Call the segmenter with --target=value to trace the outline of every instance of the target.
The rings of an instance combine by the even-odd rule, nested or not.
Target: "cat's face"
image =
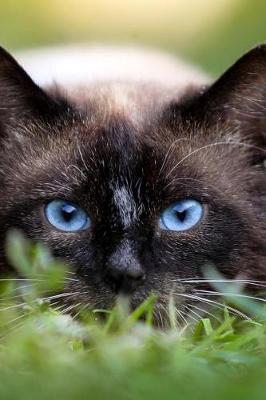
[[[107,99],[98,104],[92,99],[81,110],[69,104],[59,96],[43,94],[3,50],[0,58],[1,134],[1,146],[0,197],[1,246],[2,250],[6,233],[12,227],[20,228],[31,238],[45,242],[56,256],[66,259],[70,265],[72,273],[65,290],[73,294],[66,302],[86,304],[88,308],[109,308],[114,304],[118,294],[122,292],[130,296],[132,307],[136,306],[152,292],[158,296],[157,310],[159,315],[173,295],[179,312],[188,313],[190,304],[198,302],[206,285],[193,282],[202,279],[206,266],[216,268],[228,278],[265,279],[266,272],[265,255],[265,202],[266,188],[263,161],[265,157],[266,95],[266,47],[262,46],[250,52],[209,89],[179,103],[162,104],[160,108],[144,110],[142,124],[136,123],[113,107]],[[6,263],[3,257],[1,263],[4,271]]]

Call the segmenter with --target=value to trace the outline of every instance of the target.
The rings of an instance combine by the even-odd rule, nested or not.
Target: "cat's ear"
[[[265,148],[266,142],[266,44],[263,44],[250,51],[241,58],[229,69],[208,89],[191,104],[190,111],[194,117],[197,116],[202,120],[211,125],[216,124],[217,126],[226,124],[233,130],[238,131],[239,134],[253,142]]]
[[[53,101],[48,96],[41,88],[36,85],[24,70],[17,62],[7,51],[0,47],[0,122],[2,126],[10,123],[14,124],[18,120],[23,120],[23,118],[38,117],[45,114],[54,107]]]

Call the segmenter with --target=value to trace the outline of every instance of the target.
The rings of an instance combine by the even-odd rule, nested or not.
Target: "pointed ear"
[[[38,117],[45,115],[55,109],[56,105],[54,101],[40,88],[36,85],[23,69],[9,53],[0,47],[0,122],[2,126],[8,125],[10,123],[14,124],[17,121],[30,117]]]
[[[196,115],[207,124],[222,124],[236,130],[242,137],[264,148],[266,144],[266,44],[263,44],[250,51],[241,58],[228,70],[191,105],[190,110],[194,116]]]

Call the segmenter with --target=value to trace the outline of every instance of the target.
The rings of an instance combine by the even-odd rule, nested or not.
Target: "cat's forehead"
[[[44,126],[33,121],[32,126],[27,125],[23,126],[16,139],[23,144],[23,152],[18,157],[19,171],[18,175],[23,175],[27,181],[29,174],[38,182],[45,182],[46,187],[52,193],[61,194],[64,190],[72,193],[85,185],[87,190],[98,194],[100,198],[107,193],[112,193],[113,202],[120,211],[126,225],[128,217],[123,210],[128,209],[131,216],[135,214],[135,204],[129,202],[131,198],[139,199],[140,188],[149,188],[150,193],[156,193],[160,197],[159,188],[173,188],[174,194],[179,190],[184,179],[194,179],[193,184],[185,186],[194,188],[200,180],[217,183],[220,179],[221,167],[224,172],[227,167],[219,152],[221,147],[210,145],[212,138],[207,136],[204,127],[194,127],[177,120],[174,128],[167,126],[163,117],[166,106],[171,104],[174,95],[170,90],[166,93],[148,85],[146,87],[125,85],[121,83],[115,83],[102,87],[98,85],[90,91],[85,90],[84,95],[79,91],[77,100],[73,91],[71,99],[76,105],[54,122]],[[141,192],[147,194],[147,189]]]
[[[133,83],[121,81],[109,81],[111,82],[98,83],[94,85],[79,87],[71,87],[68,92],[64,89],[67,94],[68,98],[76,105],[78,109],[86,109],[97,124],[105,123],[108,124],[109,119],[120,117],[126,120],[137,129],[141,129],[152,118],[162,110],[166,104],[172,101],[178,101],[183,95],[183,91],[177,91],[175,86],[164,86],[159,84],[141,82],[137,83]]]
[[[17,135],[17,140],[23,143],[24,148],[23,153],[19,152],[18,163],[24,167],[19,169],[25,172],[25,177],[29,172],[33,176],[41,176],[52,181],[61,177],[68,178],[69,185],[75,182],[75,186],[89,181],[106,186],[106,182],[110,182],[115,193],[115,197],[122,199],[125,203],[128,196],[128,188],[126,193],[126,186],[133,183],[141,178],[153,182],[158,179],[163,180],[169,180],[181,174],[190,175],[193,168],[191,164],[188,170],[186,163],[180,162],[186,156],[196,147],[200,146],[199,135],[197,142],[191,139],[189,130],[185,130],[181,127],[174,132],[159,122],[154,114],[150,113],[146,121],[136,124],[128,114],[123,113],[121,108],[115,108],[109,105],[108,113],[99,107],[98,114],[91,106],[84,112],[71,114],[56,124],[47,126],[33,125],[23,129],[22,133]],[[199,169],[194,155],[193,159],[194,170]],[[108,184],[109,189],[112,187]]]

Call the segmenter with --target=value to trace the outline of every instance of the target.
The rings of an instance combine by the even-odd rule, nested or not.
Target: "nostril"
[[[130,293],[135,290],[139,283],[145,279],[145,275],[143,269],[138,265],[133,266],[131,265],[123,269],[116,266],[109,266],[106,271],[107,277],[106,275],[106,280],[113,289],[118,292]]]
[[[144,272],[142,268],[138,265],[134,266],[131,266],[126,268],[124,273],[127,277],[132,279],[135,280],[140,280],[144,278]]]
[[[116,266],[112,265],[114,266],[109,266],[107,269],[107,275],[108,275],[115,280],[119,280],[122,278],[128,278],[134,280],[139,280],[143,279],[145,274],[144,273],[143,269],[138,265],[131,266],[127,266],[124,268],[120,268]]]

